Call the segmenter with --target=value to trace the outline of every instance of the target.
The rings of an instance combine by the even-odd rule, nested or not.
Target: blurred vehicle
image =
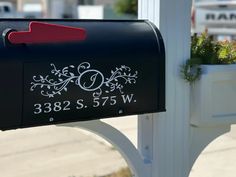
[[[15,10],[12,3],[8,2],[0,2],[0,18],[14,18],[16,14],[15,11]]]
[[[78,18],[81,19],[104,19],[104,7],[101,5],[81,5],[79,6],[78,7]]]
[[[195,33],[201,33],[205,30],[207,30],[209,34],[214,36],[217,40],[222,40],[226,39],[227,40],[236,39],[236,0],[196,0],[193,4],[192,15],[192,32]]]
[[[43,11],[42,4],[38,3],[26,3],[25,5],[24,3],[23,10],[23,11],[21,15],[24,17],[22,18],[42,18],[44,15]]]

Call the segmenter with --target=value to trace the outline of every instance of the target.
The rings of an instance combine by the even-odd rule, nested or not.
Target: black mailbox
[[[93,20],[36,20],[14,19],[2,19],[0,22],[0,30],[2,34],[2,40],[0,40],[0,129],[3,130],[36,126],[63,123],[77,121],[84,121],[103,118],[165,111],[165,54],[163,41],[160,33],[156,27],[148,21],[115,21],[111,20],[107,21]]]

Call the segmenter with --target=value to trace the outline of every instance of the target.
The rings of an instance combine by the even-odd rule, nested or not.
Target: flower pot
[[[191,124],[195,126],[214,126],[232,124],[236,124],[236,65],[235,64],[231,65],[202,65],[202,74],[200,80],[194,83],[191,88]]]

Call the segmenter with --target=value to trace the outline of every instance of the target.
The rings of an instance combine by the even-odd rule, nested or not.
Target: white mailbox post
[[[153,177],[187,177],[191,168],[190,161],[190,142],[191,138],[190,135],[189,112],[189,97],[190,99],[189,85],[182,80],[179,73],[180,71],[180,65],[184,63],[190,56],[190,42],[191,36],[190,32],[191,24],[191,0],[139,0],[139,18],[146,18],[155,23],[159,28],[163,36],[166,50],[166,113],[156,114],[149,115],[145,120],[140,115],[139,122],[139,148],[142,150],[144,157],[149,158],[152,164],[151,175]],[[151,138],[146,138],[148,134]]]
[[[101,136],[113,144],[121,153],[127,161],[133,172],[136,177],[188,177],[192,167],[195,161],[204,148],[214,139],[230,130],[230,124],[224,124],[216,126],[208,126],[208,127],[192,125],[190,117],[190,87],[180,76],[180,65],[184,63],[190,56],[191,24],[191,8],[192,0],[139,0],[139,19],[148,19],[158,26],[164,38],[166,51],[166,113],[151,114],[139,116],[138,125],[138,149],[136,149],[130,141],[120,132],[114,128],[100,121],[94,121],[78,123],[66,124],[66,126],[79,127],[93,132]]]
[[[230,130],[230,124],[221,124],[217,126],[209,126],[207,127],[191,125],[190,112],[190,87],[180,78],[180,67],[190,56],[191,24],[191,10],[192,0],[139,0],[139,18],[144,19],[148,19],[156,24],[159,28],[164,38],[167,58],[166,56],[166,99],[167,103],[166,107],[167,111],[166,113],[155,114],[143,116],[140,116],[139,121],[138,134],[139,148],[144,158],[149,160],[151,164],[151,177],[187,177],[195,161],[204,148],[214,139]]]

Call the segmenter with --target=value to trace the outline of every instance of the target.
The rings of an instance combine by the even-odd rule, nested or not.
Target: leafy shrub
[[[115,10],[117,13],[124,14],[128,14],[137,15],[137,12],[138,4],[137,0],[118,0],[116,4],[115,5]]]
[[[220,43],[219,42],[220,48],[218,50],[218,59],[220,63],[225,64],[229,64],[236,63],[236,43],[234,42],[225,41]]]
[[[103,176],[101,177],[132,177],[133,176],[129,168],[122,168],[122,169],[116,172],[114,172],[114,173],[109,175]]]
[[[182,67],[181,72],[184,79],[189,82],[192,83],[199,79],[201,74],[201,69],[200,65],[205,64],[203,65],[222,64],[232,64],[236,63],[236,42],[223,41],[225,42],[214,41],[212,37],[207,34],[207,32],[205,32],[200,35],[195,34],[192,38],[191,47],[191,58],[188,60],[186,62]]]

